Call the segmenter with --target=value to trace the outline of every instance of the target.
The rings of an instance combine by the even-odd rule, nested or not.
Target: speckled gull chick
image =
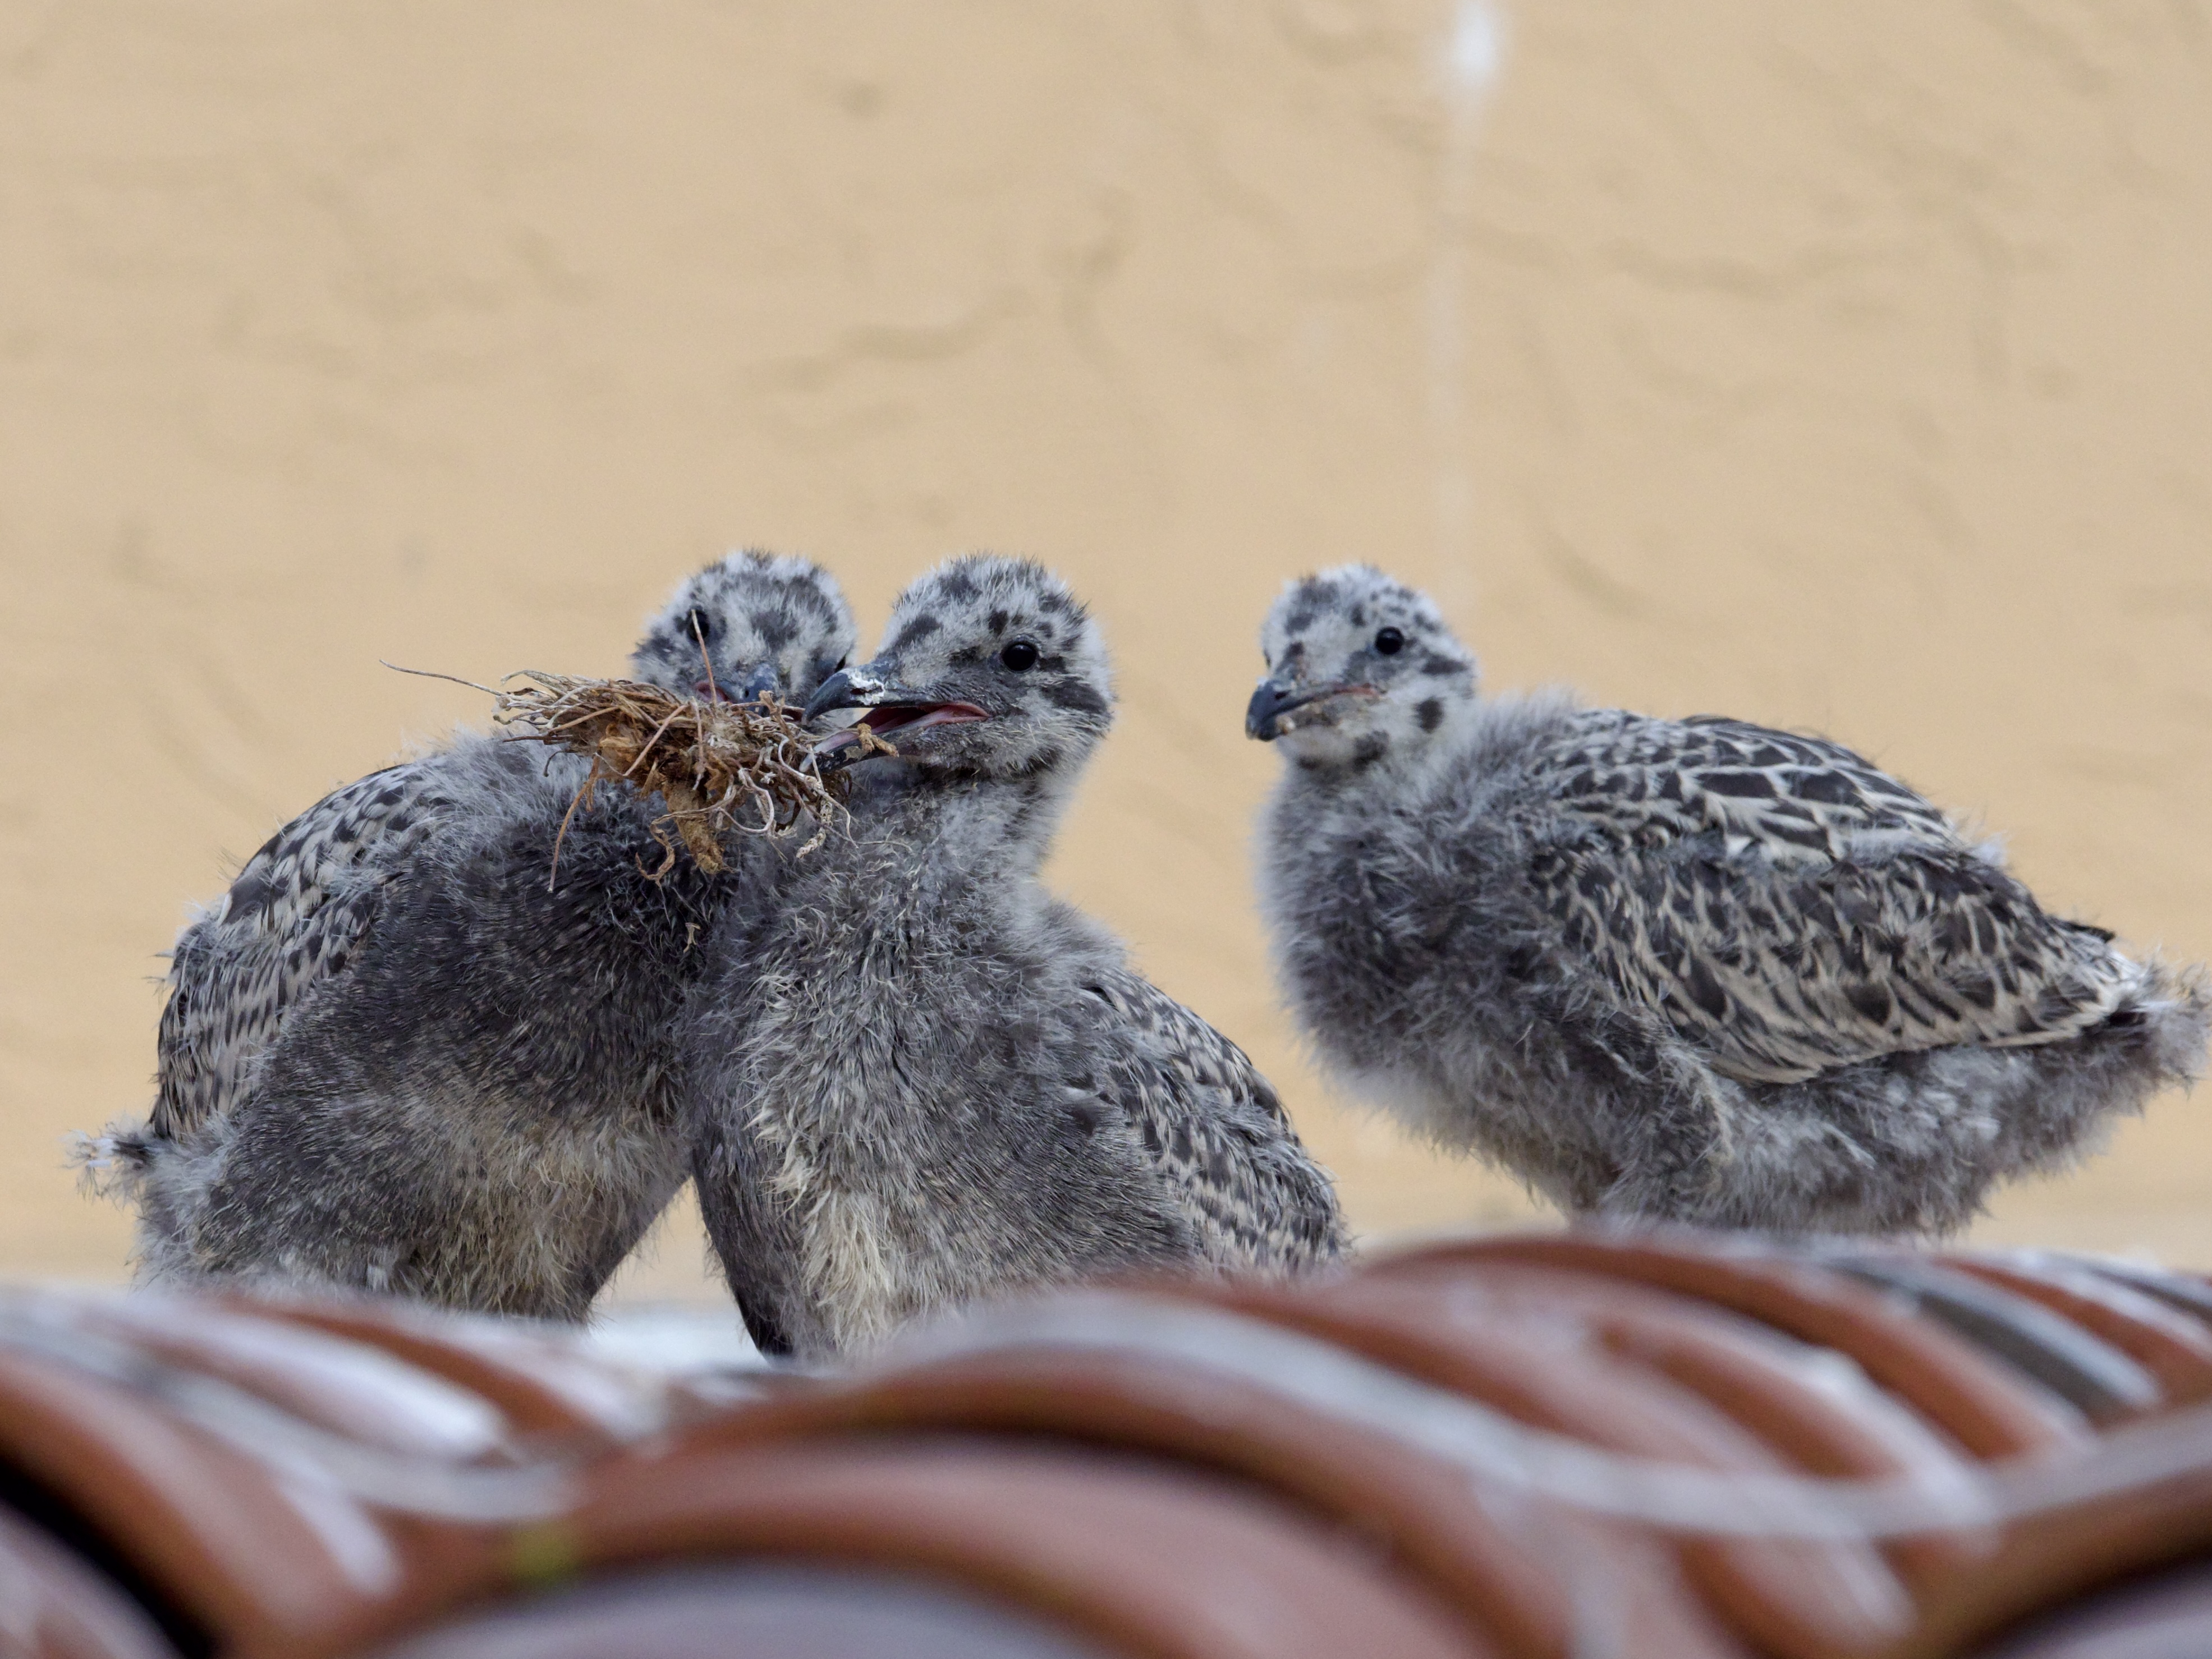
[[[114,1128],[94,1149],[113,1185],[138,1201],[141,1280],[236,1279],[356,1287],[483,1310],[576,1319],[685,1178],[672,1021],[703,956],[694,945],[726,908],[769,902],[786,848],[750,841],[720,878],[708,878],[684,859],[660,882],[644,875],[664,863],[647,802],[609,788],[561,830],[587,763],[541,745],[477,734],[337,790],[274,835],[175,946],[160,1033],[159,1097],[149,1123]],[[631,661],[634,676],[678,692],[742,697],[773,690],[801,700],[843,663],[854,637],[849,611],[833,579],[811,562],[746,552],[695,574],[651,620]]]
[[[2160,1088],[2193,1082],[2203,1065],[2209,1008],[2203,975],[2130,958],[2103,930],[2048,915],[2000,859],[1911,789],[1840,745],[1713,716],[1674,720],[1580,707],[1562,693],[1480,699],[1474,661],[1425,596],[1356,565],[1294,582],[1272,610],[1261,638],[1269,672],[1250,702],[1249,734],[1274,743],[1288,763],[1261,827],[1261,888],[1280,975],[1296,1017],[1322,1056],[1355,1089],[1391,1106],[1442,1143],[1484,1155],[1567,1210],[1787,1231],[1946,1231],[1965,1223],[1998,1179],[2069,1164]]]
[[[866,1348],[909,1318],[1015,1290],[1151,1264],[1285,1271],[1334,1256],[1341,1233],[1330,1181],[1306,1155],[1270,1086],[1234,1043],[1135,973],[1103,927],[1047,892],[1036,877],[1071,789],[1112,718],[1108,659],[1095,624],[1059,579],[1028,561],[976,556],[951,562],[915,582],[896,603],[880,654],[821,686],[809,714],[852,708],[899,754],[859,760],[849,835],[798,866],[773,910],[728,955],[748,996],[704,980],[696,995],[695,1179],[711,1236],[749,1328],[763,1349],[817,1358]],[[835,739],[825,764],[861,754],[857,738]]]

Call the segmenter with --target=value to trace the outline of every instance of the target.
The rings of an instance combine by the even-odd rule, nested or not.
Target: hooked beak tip
[[[867,691],[855,683],[849,670],[841,670],[822,683],[807,702],[802,717],[810,722],[828,712],[855,706],[864,706],[867,699]]]
[[[1279,733],[1279,715],[1295,702],[1295,694],[1291,688],[1278,681],[1267,680],[1259,684],[1248,706],[1245,727],[1248,738],[1264,742],[1273,741]]]

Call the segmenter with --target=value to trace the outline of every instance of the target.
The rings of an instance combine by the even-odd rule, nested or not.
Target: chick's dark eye
[[[709,641],[715,633],[714,619],[702,608],[695,607],[686,613],[683,622],[683,630],[686,637]]]
[[[1401,650],[1406,643],[1405,637],[1401,631],[1394,627],[1386,627],[1379,630],[1374,640],[1373,647],[1377,653],[1384,655],[1394,655]]]
[[[1007,644],[1000,653],[1000,660],[1006,669],[1015,672],[1025,672],[1034,667],[1039,659],[1040,651],[1035,643],[1025,640],[1017,640]]]

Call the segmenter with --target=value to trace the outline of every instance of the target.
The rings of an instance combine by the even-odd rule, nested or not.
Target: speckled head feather
[[[1263,741],[1279,741],[1288,757],[1304,766],[1362,766],[1420,752],[1474,702],[1477,672],[1474,654],[1455,637],[1430,599],[1367,565],[1345,565],[1293,581],[1277,601],[1261,629],[1261,643],[1269,672],[1256,690],[1247,713],[1247,733]]]
[[[743,700],[772,691],[801,703],[849,658],[857,636],[849,606],[834,576],[808,559],[747,550],[732,553],[687,578],[651,617],[630,660],[633,678],[681,693]]]
[[[975,554],[949,562],[914,582],[895,604],[880,651],[872,661],[832,677],[812,698],[809,717],[842,708],[864,708],[863,723],[896,745],[900,758],[926,770],[994,777],[1036,776],[1078,766],[1111,726],[1113,697],[1109,659],[1097,626],[1061,580],[1032,560]],[[824,753],[858,747],[833,739]]]

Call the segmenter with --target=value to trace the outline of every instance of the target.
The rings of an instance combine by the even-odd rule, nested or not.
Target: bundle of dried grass
[[[841,776],[825,777],[810,763],[813,744],[790,707],[772,697],[757,704],[696,700],[647,684],[527,671],[507,678],[526,682],[518,689],[496,690],[495,722],[517,728],[516,737],[562,746],[587,757],[593,763],[568,812],[589,806],[600,784],[618,782],[662,799],[667,810],[652,828],[668,855],[655,879],[673,869],[679,842],[704,872],[717,873],[726,864],[725,837],[738,834],[785,836],[810,823],[814,829],[800,855],[817,848],[842,816]],[[887,753],[890,747],[864,732],[862,744]]]

